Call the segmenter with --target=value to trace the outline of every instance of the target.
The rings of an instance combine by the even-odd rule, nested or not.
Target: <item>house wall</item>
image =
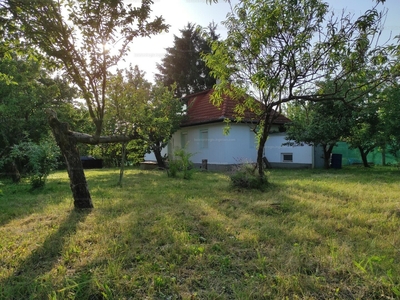
[[[282,145],[288,142],[285,138],[285,133],[271,133],[265,145],[265,155],[270,163],[272,167],[288,168],[301,167],[305,167],[309,168],[313,167],[314,154],[313,153],[313,147],[308,145],[298,146]],[[284,162],[283,157],[284,154],[292,154],[292,162]]]
[[[225,126],[223,123],[213,123],[211,124],[187,127],[181,129],[173,135],[171,142],[170,149],[176,150],[185,146],[186,150],[193,154],[192,161],[196,164],[201,164],[203,160],[207,159],[208,165],[212,168],[219,168],[216,166],[227,166],[236,164],[240,161],[254,161],[255,154],[254,151],[250,151],[250,127],[244,124],[232,124],[229,135],[224,135],[223,130]]]
[[[225,126],[222,122],[196,126],[186,127],[179,130],[173,135],[167,148],[164,153],[168,152],[169,157],[173,157],[173,152],[184,147],[189,152],[193,154],[191,159],[197,167],[202,167],[202,161],[207,159],[208,169],[213,170],[221,170],[228,169],[233,165],[244,162],[256,162],[257,153],[256,140],[255,136],[249,124],[234,123],[230,125],[229,135],[224,135],[223,130]],[[312,167],[313,155],[313,148],[307,145],[301,146],[281,146],[286,142],[284,133],[271,133],[266,143],[265,151],[265,155],[273,167]],[[282,153],[292,154],[293,161],[289,162],[282,162]],[[155,160],[154,153],[145,157],[146,160]],[[277,128],[272,128],[273,131],[277,131]]]
[[[146,153],[144,157],[144,160],[147,161],[152,161],[156,162],[156,158],[154,154],[154,152],[149,152],[151,153]],[[167,154],[168,153],[168,149],[167,148],[163,148],[161,152],[162,157],[163,156]]]

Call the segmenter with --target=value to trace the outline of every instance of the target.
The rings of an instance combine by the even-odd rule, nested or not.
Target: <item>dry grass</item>
[[[327,171],[317,170],[272,170],[270,177],[271,186],[264,192],[231,190],[227,175],[216,173],[195,173],[191,181],[169,178],[163,172],[127,170],[123,189],[117,187],[118,170],[87,171],[87,176],[96,208],[89,212],[76,212],[73,208],[66,172],[52,174],[44,190],[31,193],[27,184],[16,186],[6,182],[0,188],[0,225],[0,299],[284,299],[395,299],[400,297],[400,243],[399,228],[400,172],[394,169],[377,167],[369,170],[359,168]]]

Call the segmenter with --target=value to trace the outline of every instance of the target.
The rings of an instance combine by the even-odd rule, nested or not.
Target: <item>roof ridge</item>
[[[187,98],[191,98],[193,97],[201,94],[205,94],[214,89],[212,88],[205,90],[190,94],[183,97],[181,98],[185,99]]]

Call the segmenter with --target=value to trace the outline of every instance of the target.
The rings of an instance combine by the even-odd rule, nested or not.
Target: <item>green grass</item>
[[[347,168],[340,170],[270,170],[270,186],[265,192],[231,190],[229,179],[225,174],[200,172],[194,174],[192,180],[168,178],[164,172],[127,169],[123,189],[117,186],[118,170],[99,170],[86,172],[95,207],[91,212],[79,212],[74,210],[66,172],[52,173],[44,190],[31,192],[28,184],[14,185],[4,180],[0,186],[0,299],[286,299],[400,299],[400,182],[398,169],[376,167],[371,169]]]

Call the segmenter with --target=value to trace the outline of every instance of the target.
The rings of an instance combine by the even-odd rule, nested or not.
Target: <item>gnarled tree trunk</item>
[[[155,155],[156,161],[157,159],[157,164],[159,168],[165,169],[166,167],[164,159],[161,153],[162,148],[159,144],[154,147],[153,146],[153,151]]]
[[[334,144],[322,144],[324,155],[324,169],[329,169],[330,167],[331,154],[334,146]]]
[[[359,146],[358,149],[359,149],[363,164],[363,166],[369,168],[370,166],[368,162],[367,155],[368,157],[368,155],[371,150],[369,149],[364,149],[363,147]]]
[[[77,141],[72,132],[70,131],[67,123],[62,123],[58,120],[54,111],[48,111],[49,123],[56,141],[65,159],[70,181],[70,185],[74,200],[74,207],[78,209],[89,208],[93,208],[93,205],[83,168],[78,149],[77,148]]]

